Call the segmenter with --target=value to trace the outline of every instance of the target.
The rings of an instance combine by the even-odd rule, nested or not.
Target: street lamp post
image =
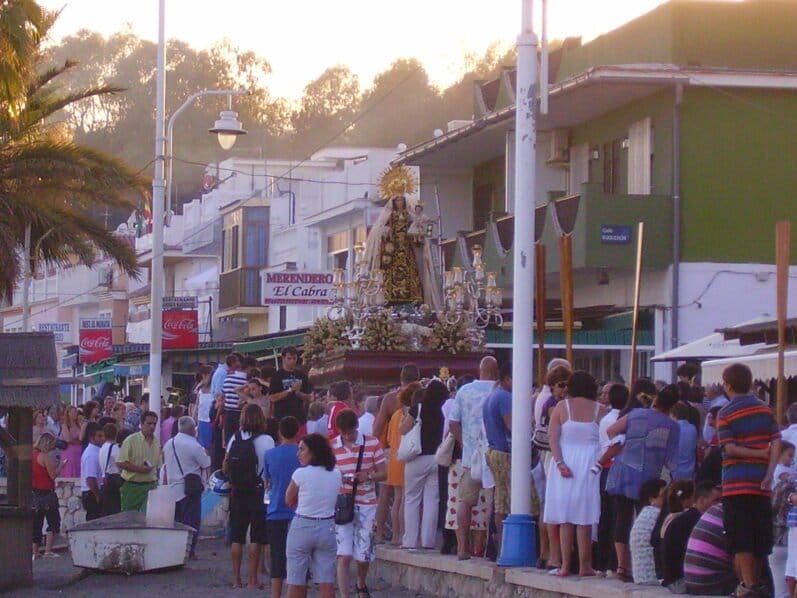
[[[165,0],[159,0],[158,27],[158,42],[156,66],[155,153],[152,201],[152,244],[150,314],[150,366],[149,373],[150,409],[160,416],[162,376],[162,313],[164,286],[164,217],[167,182],[165,175],[166,171],[166,161],[171,159],[172,139],[174,120],[199,97],[210,95],[240,95],[245,92],[229,90],[204,90],[193,95],[170,117],[167,134],[164,130],[165,120]],[[246,134],[233,111],[229,110],[222,112],[221,117],[210,131],[217,134],[223,149],[230,149],[234,143],[237,136]],[[169,190],[171,178],[171,166],[169,172]]]
[[[513,296],[514,300],[512,357],[513,361],[512,428],[513,449],[511,455],[511,512],[504,522],[501,551],[498,564],[505,566],[532,566],[536,560],[536,546],[533,520],[531,514],[531,451],[528,443],[532,433],[533,341],[533,327],[535,208],[535,189],[537,89],[537,39],[532,26],[533,0],[522,0],[522,29],[517,41],[517,78],[515,140],[515,192]]]

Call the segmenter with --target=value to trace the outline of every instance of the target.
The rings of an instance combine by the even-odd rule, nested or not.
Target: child
[[[787,481],[793,477],[795,473],[793,467],[793,463],[795,455],[795,446],[791,443],[787,441],[782,441],[780,447],[780,452],[779,459],[773,474],[772,485],[773,490],[779,482]]]

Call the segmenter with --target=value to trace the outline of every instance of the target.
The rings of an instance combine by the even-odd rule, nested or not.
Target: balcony
[[[535,238],[541,240],[546,247],[546,268],[549,273],[557,273],[560,268],[559,237],[562,231],[572,233],[573,269],[631,269],[635,268],[637,223],[645,221],[644,269],[664,269],[670,265],[672,250],[672,205],[670,196],[654,195],[629,195],[609,194],[602,192],[600,184],[584,184],[580,194],[562,197],[561,193],[551,192],[547,200],[537,206],[535,217]],[[483,246],[485,270],[498,272],[498,284],[506,289],[512,288],[514,216],[492,216],[484,229],[471,232],[461,232],[456,238],[443,241],[442,246],[445,266],[447,270],[454,266],[469,268],[472,260],[472,247],[476,244]]]
[[[242,307],[262,307],[260,267],[241,268],[220,274],[219,308],[222,312]]]
[[[573,269],[588,268],[634,269],[636,260],[637,225],[640,221],[645,223],[643,264],[646,269],[664,269],[671,263],[672,249],[672,201],[670,196],[658,195],[624,195],[604,193],[600,184],[582,184],[581,194],[557,198],[549,201],[545,224],[541,238],[547,249],[547,271],[559,272],[559,235],[563,232],[572,234]]]

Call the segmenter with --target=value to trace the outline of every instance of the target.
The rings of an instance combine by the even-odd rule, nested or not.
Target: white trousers
[[[433,455],[421,455],[406,463],[404,471],[405,478],[404,497],[404,519],[405,529],[402,546],[412,548],[417,548],[419,535],[422,548],[435,548],[437,539],[437,532],[439,501],[438,467]]]

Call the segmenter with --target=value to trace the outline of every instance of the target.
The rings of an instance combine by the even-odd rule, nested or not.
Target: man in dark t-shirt
[[[282,353],[282,367],[270,378],[269,399],[273,406],[273,417],[278,421],[287,416],[295,417],[303,425],[306,421],[306,405],[311,399],[312,387],[307,376],[297,369],[298,353],[294,347],[286,347]]]

